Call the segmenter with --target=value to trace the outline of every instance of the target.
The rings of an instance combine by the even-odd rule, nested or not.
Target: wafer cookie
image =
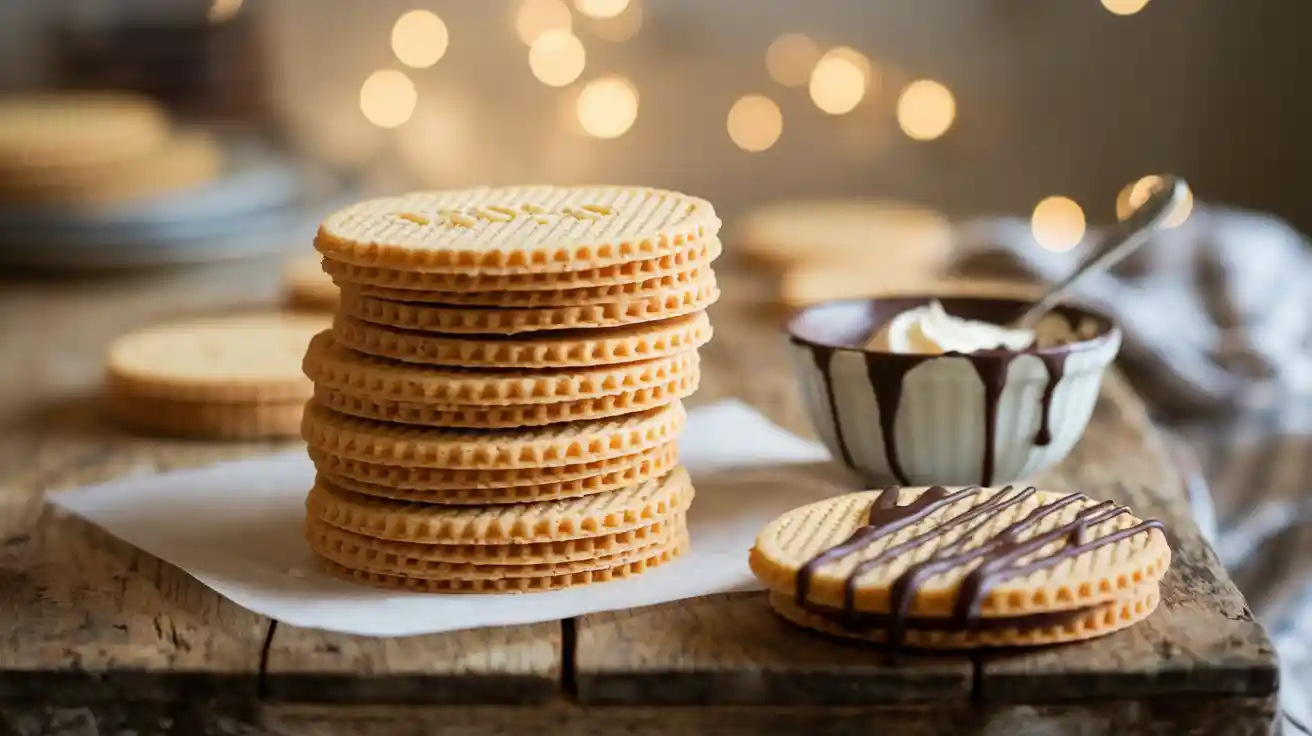
[[[320,266],[338,284],[376,287],[390,290],[451,293],[552,292],[582,288],[617,286],[646,281],[707,266],[720,256],[723,247],[718,240],[711,239],[686,243],[681,247],[651,258],[580,270],[551,273],[488,274],[484,273],[433,273],[359,265],[325,258]]]
[[[365,548],[372,554],[386,554],[415,559],[479,565],[518,565],[585,560],[632,550],[670,537],[674,527],[686,527],[686,514],[679,513],[624,531],[565,540],[519,544],[428,544],[378,539],[335,527],[320,519],[309,510],[306,523],[308,533],[340,539],[353,546]]]
[[[693,350],[638,362],[574,369],[478,371],[467,369],[443,369],[398,362],[367,355],[339,345],[333,339],[331,332],[324,332],[312,339],[303,362],[304,373],[320,388],[338,389],[349,394],[435,405],[454,406],[494,406],[554,403],[615,395],[668,384],[672,380],[697,372],[699,355]]]
[[[128,396],[112,392],[105,397],[105,408],[114,419],[125,426],[139,431],[176,437],[224,440],[252,440],[296,437],[300,428],[303,402],[208,403]]]
[[[900,634],[900,643],[908,647],[924,649],[968,649],[1051,645],[1085,640],[1105,635],[1129,627],[1149,617],[1160,603],[1160,589],[1155,583],[1134,588],[1121,598],[1085,609],[1057,623],[1047,623],[1041,615],[1031,624],[967,630],[942,630],[920,627],[942,624],[941,621],[909,621],[906,630]],[[794,624],[830,635],[884,644],[889,644],[888,617],[859,619],[850,623],[838,623],[838,611],[823,616],[800,607],[788,594],[770,592],[769,597],[771,609]]]
[[[301,361],[311,338],[327,326],[328,317],[271,313],[262,313],[184,320],[143,328],[116,339],[108,349],[106,359],[107,380],[112,391],[123,395],[198,402],[223,403],[303,401],[312,394],[312,383],[302,374]]]
[[[641,527],[686,510],[695,492],[685,469],[677,468],[668,475],[618,490],[573,499],[497,506],[447,506],[404,502],[362,495],[334,487],[325,478],[318,478],[306,501],[308,513],[333,526],[377,539],[434,544],[515,544],[556,541],[621,532]]]
[[[641,543],[593,556],[561,560],[547,557],[514,563],[480,562],[460,562],[431,558],[431,549],[442,545],[426,545],[380,540],[351,533],[321,522],[307,524],[306,536],[312,551],[319,556],[351,569],[417,578],[455,580],[493,580],[505,578],[545,577],[610,568],[650,556],[687,535],[683,516],[662,524],[659,532],[646,534]]]
[[[563,481],[489,488],[421,489],[396,487],[361,481],[351,477],[335,474],[318,463],[319,474],[334,486],[361,494],[412,502],[451,505],[487,505],[544,501],[577,497],[615,490],[663,476],[672,471],[677,462],[677,449],[673,442],[636,464],[609,472]]]
[[[327,572],[355,582],[366,583],[379,587],[427,593],[489,594],[494,593],[525,593],[555,590],[628,578],[667,563],[683,555],[689,548],[689,541],[684,537],[671,546],[642,559],[605,569],[535,578],[507,578],[491,581],[464,580],[460,581],[426,579],[355,570],[321,558],[321,563]]]
[[[455,493],[466,491],[471,494],[484,490],[507,496],[520,494],[519,488],[574,483],[585,483],[608,476],[641,473],[641,468],[653,464],[671,470],[677,453],[676,443],[672,441],[635,453],[586,462],[547,467],[452,469],[391,465],[340,457],[312,447],[308,447],[308,454],[319,472],[333,480],[348,479],[364,484],[393,489],[398,493],[449,492]]]
[[[392,301],[365,296],[353,288],[341,290],[341,308],[343,313],[368,322],[407,329],[452,334],[515,334],[532,331],[611,327],[670,318],[706,309],[718,299],[719,293],[713,274],[707,273],[696,282],[652,296],[599,304],[525,309],[458,307]]]
[[[450,468],[514,468],[568,465],[633,454],[672,441],[686,422],[686,412],[678,400],[659,408],[615,418],[520,430],[442,430],[387,423],[343,415],[310,401],[306,406],[301,432],[308,445],[340,457],[385,464]]]
[[[570,307],[611,303],[640,299],[650,299],[688,287],[708,277],[711,271],[704,267],[695,267],[689,270],[668,274],[633,283],[613,284],[566,289],[526,291],[488,291],[480,292],[422,291],[365,285],[342,284],[363,296],[392,301],[458,306],[530,309],[549,307]]]
[[[709,319],[703,311],[681,317],[600,330],[567,330],[536,333],[514,338],[502,336],[447,336],[377,325],[344,315],[334,318],[333,338],[343,346],[368,354],[413,363],[462,367],[547,368],[579,367],[628,362],[667,356],[702,346],[712,338],[713,330]]]
[[[323,220],[315,239],[316,249],[337,261],[424,272],[509,273],[573,271],[656,257],[679,249],[684,243],[714,236],[721,226],[712,206],[704,200],[675,192],[641,187],[574,187],[530,186],[423,192],[363,201],[334,212]]]

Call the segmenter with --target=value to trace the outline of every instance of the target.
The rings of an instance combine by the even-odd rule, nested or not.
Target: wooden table
[[[1122,502],[1168,523],[1175,555],[1159,611],[1139,626],[1086,644],[1021,653],[929,658],[892,668],[873,651],[794,630],[771,615],[759,594],[730,595],[543,624],[386,640],[328,634],[281,624],[232,605],[175,568],[43,506],[42,493],[132,472],[189,466],[270,450],[270,445],[224,445],[131,437],[106,424],[94,409],[100,352],[115,333],[155,319],[224,306],[273,303],[277,295],[277,264],[248,262],[188,270],[62,281],[0,280],[0,735],[19,734],[430,734],[523,733],[908,734],[1258,734],[1275,732],[1277,669],[1272,646],[1192,522],[1182,485],[1140,403],[1116,374],[1111,375],[1087,434],[1068,461],[1039,481],[1055,489],[1077,489]],[[712,311],[718,336],[704,351],[706,375],[697,400],[739,395],[788,428],[809,434],[786,368],[777,323],[759,304],[760,282],[725,268],[725,298]]]

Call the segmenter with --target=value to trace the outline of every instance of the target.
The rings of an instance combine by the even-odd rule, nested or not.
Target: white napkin
[[[195,470],[126,479],[49,495],[49,501],[92,522],[113,535],[183,569],[220,594],[253,611],[291,625],[368,636],[406,636],[489,626],[534,623],[602,611],[632,608],[723,592],[759,588],[747,565],[747,553],[764,524],[793,507],[856,488],[821,446],[787,432],[739,401],[725,401],[692,411],[680,443],[681,462],[689,469],[697,492],[689,517],[692,548],[684,557],[632,579],[552,592],[515,595],[437,595],[380,590],[342,581],[319,571],[303,539],[304,501],[315,471],[303,451],[221,464]]]

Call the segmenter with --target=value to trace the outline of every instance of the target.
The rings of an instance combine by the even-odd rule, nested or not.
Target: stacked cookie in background
[[[695,490],[678,462],[677,437],[687,418],[681,400],[696,390],[699,378],[698,348],[712,337],[705,309],[719,297],[710,263],[719,255],[719,222],[709,202],[677,193],[643,188],[517,187],[419,193],[358,203],[325,218],[314,243],[341,294],[333,328],[312,340],[303,368],[316,387],[301,428],[318,475],[307,500],[307,538],[327,569],[341,576],[386,587],[461,593],[547,590],[628,577],[675,558],[688,548],[686,514]]]

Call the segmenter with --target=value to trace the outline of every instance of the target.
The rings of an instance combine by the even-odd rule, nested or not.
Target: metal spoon
[[[1058,304],[1070,287],[1087,274],[1104,269],[1121,260],[1142,245],[1183,203],[1188,194],[1188,187],[1184,179],[1171,175],[1163,175],[1159,186],[1152,192],[1147,200],[1124,220],[1111,229],[1093,251],[1070,275],[1054,286],[1013,322],[1011,326],[1018,329],[1032,329],[1045,314]]]

